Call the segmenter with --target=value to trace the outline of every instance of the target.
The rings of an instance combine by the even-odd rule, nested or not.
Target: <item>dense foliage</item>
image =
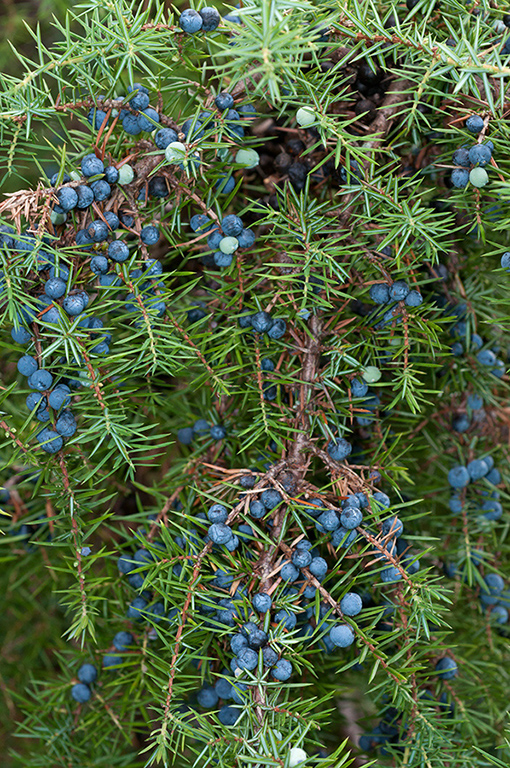
[[[14,766],[306,766],[378,765],[411,768],[467,768],[508,765],[509,560],[507,495],[510,252],[505,251],[510,178],[507,82],[510,72],[510,17],[486,2],[408,0],[408,4],[247,0],[240,7],[169,12],[163,3],[85,0],[54,20],[51,46],[35,29],[36,61],[19,50],[0,91],[3,197],[0,203],[1,402],[2,610],[4,719],[16,720],[18,739],[9,758]]]

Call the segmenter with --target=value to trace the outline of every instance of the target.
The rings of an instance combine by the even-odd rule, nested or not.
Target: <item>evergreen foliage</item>
[[[37,27],[31,31],[37,56],[13,48],[17,63],[1,76],[0,129],[3,197],[0,203],[1,428],[2,686],[6,718],[17,722],[17,739],[7,760],[11,766],[220,766],[466,768],[508,765],[509,622],[508,453],[509,256],[506,229],[510,211],[508,141],[509,17],[486,1],[408,0],[407,6],[357,0],[335,2],[244,0],[241,7],[173,12],[161,1],[85,0],[54,16],[51,45]]]

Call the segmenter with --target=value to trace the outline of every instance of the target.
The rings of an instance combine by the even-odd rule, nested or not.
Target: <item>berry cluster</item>
[[[229,267],[232,262],[234,253],[239,249],[248,249],[252,247],[255,241],[255,235],[252,230],[244,228],[242,218],[233,214],[226,215],[219,223],[212,222],[209,217],[204,214],[195,214],[190,221],[190,226],[193,232],[200,234],[208,233],[207,242],[208,250],[201,258],[205,266],[222,268]]]
[[[480,188],[488,183],[489,177],[485,168],[491,161],[494,145],[492,141],[488,140],[484,142],[480,141],[469,148],[465,146],[458,149],[453,153],[453,162],[456,167],[451,174],[451,183],[454,187],[464,189],[469,182],[475,187]],[[465,126],[468,131],[478,135],[485,131],[485,121],[480,115],[471,115],[466,121]]]
[[[506,624],[509,620],[510,598],[510,590],[505,590],[505,580],[497,573],[493,572],[487,574],[484,579],[484,587],[480,593],[480,602],[482,607],[487,613],[490,619],[500,625]]]
[[[189,35],[193,35],[200,31],[209,32],[216,30],[220,23],[221,17],[216,8],[206,6],[198,12],[189,8],[182,12],[179,19],[179,25],[184,32]]]
[[[481,458],[474,459],[466,465],[457,465],[448,471],[448,484],[457,491],[449,500],[449,506],[452,513],[459,514],[465,509],[473,510],[477,514],[481,514],[486,520],[495,521],[502,517],[502,506],[499,500],[499,492],[495,488],[501,481],[501,475],[499,471],[494,465],[494,460],[489,454]],[[470,492],[470,497],[468,500],[466,492],[469,486]]]
[[[8,256],[9,273],[0,277],[0,292],[7,294],[21,256],[33,259],[11,335],[16,344],[31,344],[17,363],[31,390],[26,404],[45,428],[37,436],[46,452],[55,453],[77,432],[75,413],[86,415],[87,391],[103,362],[100,384],[136,388],[120,347],[133,348],[145,329],[153,354],[142,379],[150,420],[132,418],[137,439],[121,441],[130,419],[122,396],[114,437],[126,451],[101,457],[97,482],[107,488],[127,455],[143,455],[141,432],[162,428],[149,449],[169,446],[162,482],[142,471],[118,488],[126,513],[151,522],[150,533],[139,527],[116,562],[128,596],[124,629],[116,634],[102,659],[102,669],[115,669],[117,691],[128,666],[125,652],[138,645],[142,676],[163,717],[153,740],[162,755],[170,732],[184,740],[186,721],[207,763],[223,762],[212,749],[231,749],[214,720],[233,727],[242,715],[250,727],[229,735],[237,748],[255,722],[256,751],[278,736],[279,697],[324,671],[368,672],[370,686],[393,691],[383,702],[378,724],[359,744],[392,757],[407,735],[410,761],[428,704],[448,718],[454,710],[437,687],[456,677],[463,655],[443,646],[440,592],[426,574],[443,561],[433,550],[435,517],[415,513],[417,530],[398,509],[444,492],[444,474],[435,471],[418,445],[437,443],[436,457],[461,450],[483,454],[449,470],[451,513],[462,515],[463,534],[481,591],[475,595],[499,634],[504,634],[510,600],[502,575],[485,571],[484,557],[469,544],[470,530],[496,532],[502,512],[499,471],[474,438],[467,449],[464,433],[482,420],[482,410],[505,368],[497,347],[472,331],[473,286],[463,284],[455,257],[447,261],[453,217],[445,213],[442,200],[423,198],[422,184],[435,174],[433,153],[449,133],[421,132],[422,119],[431,129],[436,96],[412,107],[408,131],[401,131],[401,96],[383,56],[358,51],[342,60],[320,60],[317,54],[341,36],[313,27],[306,73],[324,86],[308,105],[297,67],[280,71],[280,38],[268,59],[276,65],[211,83],[204,60],[196,114],[178,125],[162,106],[169,93],[193,101],[191,82],[180,93],[172,76],[151,101],[148,87],[133,82],[120,97],[92,96],[85,102],[97,149],[82,157],[80,168],[52,176],[45,219],[21,234],[3,226],[0,242]],[[77,571],[76,604],[88,607],[100,588],[81,561],[91,553],[79,529],[92,517],[87,460],[76,441],[58,462],[48,461],[48,473],[61,470],[82,506],[72,519]],[[485,117],[470,115],[464,126],[478,141],[453,153],[452,187],[485,186],[494,148],[485,135],[493,109]],[[222,21],[217,9],[184,10],[178,22],[185,35],[214,32]],[[255,108],[235,102],[251,90],[264,95],[264,119],[254,132],[260,154],[244,143]],[[81,705],[92,698],[98,670],[88,663],[80,667],[70,697]],[[400,45],[400,23],[386,11],[377,50]],[[307,731],[284,737],[289,768],[308,759],[298,744]],[[462,409],[429,407],[419,389],[445,399],[455,385]],[[201,401],[179,381],[181,367],[200,371]],[[298,730],[313,712],[297,696],[288,705]],[[426,570],[411,551],[413,535],[430,543]],[[383,477],[403,484],[398,503],[379,489]],[[177,31],[179,69],[193,41]],[[123,324],[111,356],[107,319]],[[471,378],[440,377],[469,368],[490,375]],[[167,313],[163,258],[175,300]],[[27,549],[34,544],[31,522],[20,527]],[[177,30],[164,22],[156,24],[163,41]],[[133,713],[110,709],[123,728]],[[292,9],[277,20],[283,33],[293,17]],[[432,363],[426,345],[438,338],[438,354]],[[68,518],[54,493],[58,525]],[[419,0],[406,0],[413,15],[423,10]],[[187,221],[193,235],[183,244],[181,226]],[[229,13],[221,32],[242,20]],[[409,454],[414,475],[396,459]],[[448,92],[441,109],[450,110],[455,94]],[[256,6],[248,8],[246,31],[256,16]],[[0,492],[0,501],[10,505],[16,494]],[[404,697],[400,692],[400,664],[406,673]],[[446,262],[460,284],[449,286]],[[428,56],[428,41],[421,41],[418,58]],[[452,351],[439,364],[445,338]],[[223,355],[215,341],[230,336]],[[215,48],[216,34],[200,43]],[[200,261],[188,262],[188,253],[199,252]],[[510,271],[510,251],[500,263]],[[185,331],[177,318],[187,311]],[[426,76],[418,92],[429,93]],[[66,359],[53,350],[66,347]]]
[[[208,435],[213,440],[218,441],[222,440],[226,437],[227,433],[225,426],[218,424],[211,425],[204,419],[198,419],[193,425],[192,427],[184,427],[177,431],[177,438],[180,443],[184,445],[190,445],[194,439],[204,437]]]
[[[475,354],[476,362],[484,369],[497,378],[502,378],[505,372],[505,362],[496,356],[499,350],[497,346],[488,347],[481,336],[477,333],[472,331],[466,318],[467,308],[466,304],[460,303],[453,307],[447,305],[443,312],[444,316],[453,315],[458,318],[452,326],[450,330],[451,335],[464,341],[457,340],[453,343],[451,348],[451,352],[454,357],[459,357],[469,352]]]

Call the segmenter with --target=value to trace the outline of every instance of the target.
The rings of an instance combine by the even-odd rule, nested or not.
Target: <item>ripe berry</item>
[[[81,169],[84,176],[89,177],[94,176],[100,174],[104,172],[104,162],[93,153],[89,153],[83,158],[81,162]]]
[[[55,172],[50,178],[50,184],[52,187],[56,186],[57,182],[58,182],[59,172]],[[70,176],[66,173],[64,173],[60,182],[64,184],[70,182],[71,180]]]
[[[243,229],[241,233],[237,236],[238,242],[240,248],[248,248],[252,247],[255,241],[255,235],[253,231],[249,229]]]
[[[101,220],[97,219],[90,224],[87,231],[93,242],[97,243],[105,241],[108,237],[109,232],[107,224]]]
[[[467,118],[465,125],[467,130],[474,134],[478,134],[483,129],[484,125],[484,121],[482,117],[478,115],[472,115]]]
[[[318,518],[318,522],[321,527],[326,531],[333,531],[337,529],[340,525],[340,521],[338,515],[335,510],[327,510],[322,512]],[[322,528],[317,528],[320,530]]]
[[[215,99],[215,105],[219,111],[223,112],[234,107],[234,100],[231,94],[225,92],[221,92]]]
[[[90,124],[95,130],[99,130],[107,117],[107,113],[103,110],[93,107],[91,107],[87,116],[87,119]]]
[[[150,132],[156,128],[156,124],[160,123],[160,118],[158,113],[154,108],[148,107],[140,112],[138,117],[140,129],[143,131]]]
[[[461,189],[465,188],[470,180],[470,176],[469,171],[463,168],[457,168],[452,171],[450,178],[453,187]]]
[[[52,384],[53,380],[53,376],[46,369],[37,370],[30,375],[28,379],[28,385],[31,389],[35,389],[42,392],[50,388]]]
[[[391,517],[386,519],[382,524],[382,532],[384,536],[390,535],[395,538],[400,537],[403,532],[403,524],[400,519],[396,516]]]
[[[248,647],[248,640],[246,636],[240,633],[233,634],[230,639],[230,646],[232,651],[235,655],[239,655],[242,649]]]
[[[254,610],[260,613],[265,613],[271,609],[272,603],[272,598],[267,593],[261,592],[254,595],[252,599],[252,602]]]
[[[127,86],[127,91],[128,93],[132,93],[136,91],[139,91],[148,94],[149,92],[147,87],[142,84],[136,82]]]
[[[119,176],[119,171],[116,167],[112,166],[107,166],[104,171],[106,183],[107,182],[110,184],[114,184],[118,182]]]
[[[489,573],[484,579],[486,586],[487,584],[489,594],[493,596],[499,595],[503,592],[505,585],[503,578],[497,573]]]
[[[438,661],[435,666],[435,670],[439,676],[443,679],[450,679],[454,678],[457,674],[457,665],[455,661],[450,657],[446,656]]]
[[[147,605],[147,601],[141,597],[136,597],[131,603],[127,611],[127,617],[139,621],[141,621],[144,617],[142,612],[143,612]]]
[[[129,258],[129,250],[128,246],[124,241],[120,240],[115,240],[110,242],[108,246],[108,255],[114,262],[121,263],[125,261]]]
[[[69,437],[73,436],[76,431],[77,427],[76,421],[73,414],[70,410],[64,410],[60,415],[56,422],[55,427],[56,431],[63,437]]]
[[[86,685],[82,683],[79,683],[72,686],[71,695],[78,703],[83,703],[87,702],[90,698],[91,694],[90,688]]]
[[[377,503],[377,508],[387,508],[391,505],[389,497],[385,494],[381,492],[375,492],[372,497]]]
[[[488,472],[488,467],[486,463],[483,459],[475,459],[467,464],[467,470],[472,481],[475,481],[485,476]]]
[[[133,645],[134,641],[133,635],[129,632],[125,631],[119,631],[114,637],[112,642],[117,651],[124,651],[129,646]]]
[[[189,8],[181,13],[179,20],[179,25],[184,32],[190,35],[195,34],[203,28],[203,20],[200,14]]]
[[[329,631],[329,637],[334,646],[345,648],[351,646],[355,639],[355,634],[349,624],[337,624]]]
[[[249,508],[249,512],[252,517],[256,519],[260,519],[266,515],[267,510],[263,503],[257,500],[255,500],[250,503]]]
[[[295,627],[297,623],[297,618],[295,614],[285,609],[282,609],[276,613],[273,620],[291,632]]]
[[[371,286],[369,290],[369,294],[373,301],[378,304],[385,304],[389,302],[390,298],[390,291],[389,286],[385,283],[376,283]]]
[[[351,379],[350,386],[351,392],[353,397],[363,397],[367,394],[368,390],[368,386],[365,381],[361,380],[357,378]]]
[[[163,198],[168,197],[169,193],[165,177],[160,176],[153,176],[149,182],[148,187],[148,191],[151,196],[158,198]]]
[[[509,613],[506,607],[500,605],[496,605],[491,609],[490,616],[491,620],[495,621],[499,624],[507,624],[509,617]]]
[[[276,663],[271,672],[274,678],[282,682],[287,681],[291,677],[293,670],[292,664],[287,660],[283,659],[279,659]]]
[[[239,709],[228,705],[223,705],[220,709],[218,713],[218,718],[221,724],[226,726],[230,726],[234,725],[239,717],[240,713]]]
[[[159,232],[158,228],[154,226],[149,225],[142,228],[140,235],[140,239],[145,245],[150,246],[154,245],[158,242],[159,238]]]
[[[489,163],[492,155],[491,147],[486,144],[477,144],[469,150],[469,156],[470,162],[474,165],[484,166]]]
[[[204,419],[198,419],[193,426],[193,430],[195,434],[205,434],[209,431],[210,427],[209,423]]]
[[[90,262],[90,267],[91,271],[95,274],[106,274],[108,270],[108,261],[106,257],[101,255],[93,257]]]
[[[409,287],[405,281],[401,280],[396,280],[392,285],[389,290],[390,298],[396,301],[400,301],[404,300],[407,296],[409,292]]]
[[[448,473],[448,481],[451,487],[456,488],[462,488],[469,484],[470,478],[468,471],[464,466],[459,465],[451,469]]]
[[[278,654],[269,646],[265,646],[262,650],[263,660],[265,667],[273,667],[277,663],[278,659]]]
[[[23,355],[17,362],[17,368],[20,374],[26,377],[30,376],[38,370],[38,364],[35,358],[31,356],[27,355]]]
[[[236,237],[242,233],[243,229],[243,223],[241,218],[235,215],[231,214],[226,216],[222,219],[221,226],[223,232],[225,236]]]
[[[351,530],[356,528],[361,525],[363,518],[363,514],[360,508],[352,507],[347,507],[341,512],[340,521],[342,526],[347,530]]]
[[[486,480],[492,484],[497,485],[502,482],[501,481],[501,476],[499,470],[496,468],[492,468],[486,476]],[[485,461],[489,458],[491,457],[486,457]]]
[[[26,398],[26,406],[29,411],[35,410],[33,408],[39,407],[45,409],[47,401],[45,396],[39,392],[31,392]]]
[[[232,536],[232,529],[227,525],[223,523],[214,523],[209,527],[208,532],[209,537],[213,543],[220,545],[225,544]]]
[[[230,194],[234,188],[236,183],[234,177],[222,174],[215,183],[215,187],[220,193],[225,194]],[[244,247],[249,247],[247,246],[241,246]]]
[[[488,366],[492,366],[496,364],[496,358],[495,354],[490,350],[487,349],[479,351],[476,357],[478,362],[482,365]]]
[[[250,648],[242,648],[236,658],[238,664],[241,669],[253,670],[257,667],[258,661],[258,653],[254,650]]]
[[[348,441],[341,437],[337,437],[330,441],[327,446],[327,452],[332,459],[336,461],[342,461],[350,455],[352,451],[352,445]]]
[[[185,136],[188,142],[192,142],[202,138],[206,134],[202,128],[202,123],[198,120],[192,119],[188,119],[183,123],[182,128],[182,132]]]
[[[177,142],[178,138],[177,132],[170,128],[166,127],[158,130],[154,137],[154,141],[157,147],[162,150],[165,150],[169,144],[173,142]]]
[[[271,372],[274,371],[275,367],[274,363],[270,358],[264,357],[266,358],[262,358],[260,366],[262,371],[267,371]]]
[[[312,560],[312,555],[308,550],[300,549],[296,549],[292,555],[291,559],[293,564],[298,568],[304,568],[308,567]]]
[[[217,503],[212,505],[207,512],[207,517],[211,523],[225,523],[228,516],[228,512],[225,506],[221,504]]]
[[[37,439],[44,451],[51,454],[56,453],[62,449],[63,445],[62,437],[56,432],[46,427],[37,434]]]
[[[280,572],[281,577],[284,581],[295,582],[299,577],[299,572],[297,568],[290,562],[285,562]]]
[[[351,617],[358,615],[361,611],[363,606],[361,597],[356,593],[352,592],[348,592],[340,601],[340,609],[344,615]]]
[[[462,167],[463,168],[470,168],[471,162],[469,159],[469,150],[463,147],[458,149],[453,153],[452,160],[454,164]]]
[[[484,513],[483,517],[488,520],[494,521],[499,520],[502,515],[503,510],[502,506],[498,501],[494,500],[488,500],[483,503],[481,508]]]
[[[286,330],[286,325],[285,321],[281,318],[277,318],[273,323],[271,327],[268,331],[267,334],[269,338],[276,340],[280,338],[285,334]]]
[[[89,663],[85,663],[80,667],[78,671],[77,676],[81,683],[85,684],[90,685],[96,680],[97,676],[97,669],[93,665]]]
[[[251,324],[255,331],[259,333],[263,333],[269,331],[273,324],[273,320],[270,315],[270,314],[264,311],[260,311],[251,316]]]
[[[260,497],[261,502],[268,511],[276,507],[283,499],[283,498],[279,491],[272,489],[268,489],[263,491]]]
[[[308,568],[311,573],[319,580],[322,580],[326,574],[328,569],[327,562],[321,557],[313,557]]]
[[[226,438],[227,431],[225,427],[221,425],[213,425],[210,429],[211,438],[217,441]]]
[[[201,706],[209,709],[215,707],[218,702],[219,698],[218,694],[212,686],[205,685],[199,692],[197,696],[197,700],[200,705]]]
[[[71,316],[76,316],[80,314],[83,310],[85,308],[83,299],[80,294],[74,294],[66,297],[64,300],[62,305],[65,311]]]
[[[60,206],[65,213],[75,208],[78,202],[78,196],[76,191],[71,187],[61,187],[56,194]]]
[[[50,277],[45,284],[45,294],[50,298],[55,300],[62,297],[66,290],[66,282],[62,278],[58,277]]]
[[[381,580],[386,583],[390,583],[401,580],[402,576],[398,568],[392,566],[384,569],[380,572]]]
[[[98,202],[104,201],[106,199],[111,196],[111,189],[110,185],[104,179],[93,182],[90,187],[93,192],[95,201]]]
[[[266,632],[256,627],[251,629],[248,633],[248,644],[251,649],[257,650],[266,644],[268,639]]]
[[[135,110],[142,110],[148,107],[150,101],[148,93],[142,91],[138,91],[129,101],[130,106]]]
[[[18,328],[11,328],[11,336],[14,341],[19,344],[27,344],[31,338],[31,333],[21,326]]]
[[[48,402],[49,406],[55,410],[59,410],[63,405],[69,405],[71,400],[70,395],[71,389],[66,385],[62,384],[58,384],[48,396]]]
[[[421,305],[423,301],[423,296],[416,290],[411,290],[408,294],[405,299],[406,306],[413,307],[417,307]]]
[[[122,126],[125,132],[129,135],[135,136],[141,133],[142,128],[141,128],[139,116],[131,113],[130,112],[126,112],[123,117],[122,122]],[[122,183],[120,179],[118,183]]]

